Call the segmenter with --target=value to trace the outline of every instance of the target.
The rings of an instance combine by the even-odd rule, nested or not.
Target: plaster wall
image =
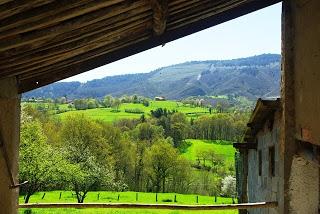
[[[3,153],[2,149],[5,148],[9,159],[9,165],[10,169],[13,174],[15,182],[18,182],[18,150],[20,130],[19,131],[20,123],[20,95],[18,95],[17,85],[15,77],[8,79],[4,79],[0,80],[0,132],[3,142],[5,146],[1,148],[0,153],[0,213],[7,214],[13,214],[17,213],[18,197],[18,188],[10,189],[11,184],[9,175]]]
[[[279,167],[280,177],[280,192],[279,205],[280,213],[290,214],[293,213],[307,213],[309,214],[318,213],[319,201],[319,162],[307,160],[301,155],[306,148],[302,148],[298,143],[300,141],[308,142],[314,145],[320,145],[320,71],[320,0],[284,0],[283,5],[282,38],[282,85],[281,95],[283,112],[282,113],[280,149],[280,163]]]
[[[296,137],[314,144],[320,145],[320,78],[320,4],[320,0],[296,0],[292,2],[294,30],[294,69],[295,89],[294,87],[295,97],[296,127]]]
[[[274,123],[272,130],[270,130],[266,124],[264,127],[257,135],[258,142],[257,143],[257,150],[253,149],[249,150],[248,159],[248,197],[250,202],[278,201],[279,175],[278,167],[279,163],[279,136],[280,132],[279,123],[279,118],[280,112],[276,112]],[[271,176],[269,170],[269,148],[274,145],[275,151],[275,176]],[[269,214],[278,213],[278,210],[274,208],[270,208],[266,209],[265,208],[261,209],[254,209],[248,210],[250,214]],[[259,167],[258,152],[261,151],[262,155],[262,172],[260,177],[259,175]]]

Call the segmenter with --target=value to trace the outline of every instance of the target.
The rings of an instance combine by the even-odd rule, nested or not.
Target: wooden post
[[[174,202],[177,202],[176,195],[174,197]]]
[[[196,197],[196,202],[197,204],[199,200],[198,199],[198,194]]]
[[[158,193],[156,193],[156,202],[158,202]]]
[[[120,194],[118,194],[118,196],[117,200],[119,201],[120,198]]]
[[[100,193],[98,193],[97,196],[97,200],[101,199],[100,198]]]
[[[12,179],[16,184],[18,181],[17,173],[18,171],[18,155],[19,147],[20,125],[20,96],[18,93],[17,82],[15,78],[8,78],[6,79],[1,79],[0,82],[0,140],[2,141],[3,145],[0,152],[0,207],[1,213],[12,214],[16,214],[18,205],[18,198],[19,188],[9,188],[12,184]],[[7,153],[8,161],[5,161],[3,150],[4,148],[6,153]]]
[[[59,199],[60,201],[62,194],[62,192],[60,192]]]
[[[136,201],[138,201],[138,193],[136,193]]]

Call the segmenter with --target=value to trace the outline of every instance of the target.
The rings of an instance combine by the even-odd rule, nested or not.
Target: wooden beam
[[[48,6],[35,9],[26,13],[18,14],[19,15],[6,20],[1,21],[0,34],[0,39],[5,38],[19,34],[45,28],[49,26],[53,26],[57,24],[72,18],[79,16],[104,8],[114,5],[125,0],[112,0],[108,1],[100,0],[92,1],[94,0],[87,0],[79,1],[71,0],[67,3],[62,1],[56,1]]]
[[[142,24],[151,17],[151,11],[146,11],[146,7],[141,7],[126,13],[119,14],[117,17],[103,21],[103,23],[97,23],[99,28],[92,28],[92,25],[89,29],[85,28],[79,30],[83,33],[76,37],[80,32],[76,32],[72,33],[76,36],[73,36],[71,32],[64,36],[65,38],[67,35],[71,37],[60,42],[55,42],[45,47],[24,53],[15,57],[7,58],[0,61],[4,62],[0,64],[0,69],[4,75],[12,73],[21,74],[18,72],[14,72],[14,70],[19,70],[30,67],[33,65],[40,64],[43,62],[48,61],[65,53],[70,53],[70,51],[76,50],[82,47],[88,46],[92,43],[100,42],[100,45],[102,45],[101,39],[106,38],[109,40],[112,38],[121,37],[121,32],[124,33],[135,25]],[[138,12],[137,14],[134,12]]]
[[[129,45],[114,51],[103,54],[96,57],[91,60],[85,61],[78,64],[73,65],[68,73],[54,73],[57,75],[47,76],[49,73],[46,74],[45,72],[38,75],[35,75],[29,78],[21,79],[19,87],[19,92],[25,92],[62,79],[69,77],[73,75],[78,74],[103,65],[140,52],[145,50],[174,40],[210,27],[238,17],[257,10],[271,5],[280,2],[280,0],[262,0],[258,1],[250,1],[237,7],[221,13],[216,14],[211,17],[208,17],[178,28],[170,30],[167,29],[161,36],[149,38]]]
[[[118,10],[116,14],[115,12],[113,17],[109,15],[104,18],[100,17],[101,20],[87,26],[83,26],[79,28],[71,29],[52,38],[43,42],[38,42],[33,44],[31,48],[27,45],[10,50],[5,51],[1,54],[0,58],[2,62],[11,62],[7,64],[14,64],[19,63],[20,60],[16,60],[13,56],[17,56],[23,58],[23,59],[27,57],[30,59],[30,56],[35,53],[51,49],[59,46],[63,49],[63,45],[88,37],[101,32],[109,30],[111,27],[115,27],[117,23],[118,24],[129,23],[132,18],[134,20],[140,18],[139,12],[143,16],[145,11],[150,8],[146,8],[146,4],[140,3],[134,3],[126,5],[120,8],[113,8]],[[14,61],[19,61],[17,62],[11,63]],[[108,12],[107,10],[104,12]]]
[[[31,72],[25,73],[19,76],[19,81],[23,81],[30,78],[32,83],[36,77],[40,75],[48,74],[46,79],[56,75],[57,74],[62,74],[67,75],[71,72],[74,72],[80,68],[78,67],[86,66],[81,64],[88,62],[92,59],[100,56],[104,54],[109,53],[112,57],[108,56],[108,59],[113,59],[115,53],[129,46],[137,43],[147,39],[150,37],[150,33],[145,33],[141,27],[140,31],[133,31],[131,37],[124,38],[110,44],[111,45],[104,46],[71,58],[65,60],[50,66],[45,67],[41,69],[35,70]],[[151,27],[151,19],[149,23]],[[44,81],[40,80],[42,81],[37,81],[42,83]],[[27,84],[30,85],[32,84]]]
[[[87,13],[93,10],[97,11],[95,11],[83,16],[79,16],[78,18],[74,19],[67,20],[58,24],[59,25],[50,26],[45,28],[22,34],[18,36],[4,40],[0,40],[0,50],[5,51],[14,48],[20,47],[24,45],[28,45],[32,47],[37,44],[45,44],[49,42],[53,38],[60,34],[83,27],[88,26],[104,19],[112,17],[120,13],[124,12],[128,10],[128,3],[108,7],[111,3],[108,1],[103,1],[105,4],[97,5],[94,4],[89,7],[90,5],[81,6],[82,10],[79,8],[71,9],[77,11],[79,10]],[[53,18],[57,20],[60,16],[65,17],[67,14],[61,15]],[[99,6],[100,7],[104,6],[106,7],[98,10],[95,9]],[[132,3],[133,4],[140,4],[141,6],[141,1]],[[112,0],[115,1],[122,1],[120,0]],[[1,39],[1,32],[0,37]]]
[[[19,1],[7,1],[6,3],[2,4],[0,4],[0,19],[4,19],[8,17],[12,16],[21,12],[34,8],[45,5],[54,1],[55,0],[31,0],[33,1],[27,0],[21,0]]]
[[[142,33],[151,28],[151,18],[147,17],[131,24],[126,25],[125,27],[119,28],[106,35],[103,33],[96,38],[89,38],[92,40],[89,42],[84,42],[75,47],[74,49],[72,45],[69,45],[65,52],[55,55],[51,57],[44,58],[39,61],[35,61],[32,63],[26,63],[27,67],[22,66],[13,72],[16,73],[30,73],[30,71],[34,71],[36,73],[43,71],[41,70],[46,70],[50,67],[54,67],[57,66],[57,63],[65,61],[71,58],[77,61],[80,60],[79,55],[83,54],[86,55],[91,52],[99,48],[107,47],[109,50],[108,45],[120,40],[132,37],[140,36]]]
[[[142,209],[158,209],[181,210],[236,210],[243,209],[266,208],[274,208],[278,206],[278,202],[258,202],[254,203],[233,204],[211,205],[178,205],[172,204],[174,205],[168,204],[142,204],[120,203],[38,203],[20,204],[18,208],[115,208],[120,209],[118,208]]]
[[[168,0],[150,0],[152,9],[153,11],[153,29],[154,33],[158,36],[163,34],[166,28],[167,19],[168,13]]]
[[[55,16],[60,13],[62,13],[76,7],[87,4],[93,0],[68,0],[68,4],[62,1],[54,1],[51,3],[44,6],[46,7],[40,7],[29,10],[9,17],[5,19],[0,19],[0,31],[2,35],[6,37],[32,30],[36,29],[44,26],[51,25],[56,21],[53,17],[48,23],[44,22],[45,18]]]

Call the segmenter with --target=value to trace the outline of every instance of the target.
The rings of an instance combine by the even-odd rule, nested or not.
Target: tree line
[[[244,128],[246,117],[242,115],[232,114],[208,115],[189,120],[184,113],[162,109],[157,109],[151,112],[151,116],[147,118],[143,115],[138,119],[124,119],[109,123],[89,118],[81,114],[73,114],[61,120],[43,111],[39,111],[31,105],[25,105],[22,111],[19,180],[24,181],[28,179],[29,183],[21,188],[21,193],[25,195],[25,200],[27,204],[31,195],[38,191],[58,189],[71,190],[75,191],[79,204],[84,201],[88,192],[96,190],[163,192],[194,193],[214,195],[222,194],[223,179],[230,175],[234,175],[234,166],[225,164],[220,156],[216,155],[214,151],[199,151],[197,163],[193,163],[181,154],[189,147],[186,138],[235,140],[240,138],[240,133]]]

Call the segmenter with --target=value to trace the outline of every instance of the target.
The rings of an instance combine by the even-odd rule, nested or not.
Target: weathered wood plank
[[[72,18],[80,16],[97,10],[111,6],[124,1],[125,0],[113,0],[107,1],[103,0],[99,0],[91,1],[93,0],[85,1],[77,1],[67,4],[61,1],[55,2],[50,7],[46,7],[38,8],[28,13],[24,13],[17,17],[7,20],[7,24],[5,19],[2,24],[1,22],[2,30],[0,27],[0,39],[5,38],[10,36],[32,31],[54,25]]]
[[[8,72],[12,72],[10,71],[16,69],[29,66],[35,63],[39,63],[48,60],[50,60],[49,57],[56,56],[61,53],[63,53],[84,46],[101,38],[112,36],[115,32],[119,32],[120,28],[127,29],[130,24],[137,22],[141,22],[141,20],[146,20],[146,18],[151,17],[151,11],[146,11],[146,7],[141,7],[127,13],[123,13],[111,19],[106,20],[102,23],[98,23],[98,28],[93,28],[95,29],[90,31],[86,28],[80,29],[83,33],[77,32],[71,33],[73,32],[68,33],[69,39],[66,35],[60,39],[64,39],[63,40],[55,42],[52,44],[48,44],[48,46],[44,46],[43,48],[34,50],[34,52],[30,51],[19,55],[15,57],[8,57],[3,59],[0,65],[0,70],[8,70]],[[79,37],[75,35],[80,34]]]
[[[50,26],[45,28],[30,32],[21,34],[13,38],[7,39],[4,41],[0,39],[0,50],[4,51],[10,49],[25,45],[32,45],[36,44],[40,42],[44,44],[49,41],[56,36],[63,33],[86,26],[90,26],[92,24],[107,18],[109,18],[121,13],[128,11],[128,4],[124,3],[125,4],[115,5],[97,10],[96,6],[95,8],[86,8],[89,6],[85,6],[84,11],[88,12],[92,10],[96,10],[83,16],[80,16],[74,19],[67,20],[58,24],[59,25]],[[139,2],[134,2],[131,4],[143,4],[140,0]],[[107,5],[106,3],[103,5]],[[76,10],[77,8],[73,9]],[[1,32],[0,37],[1,39]]]
[[[54,1],[55,0],[31,0],[33,1],[27,0],[21,0],[19,1],[8,1],[7,3],[1,4],[0,5],[0,19],[3,19],[21,12],[37,7],[45,5]]]
[[[173,18],[169,20],[171,21],[167,24],[168,29],[175,29],[191,23],[194,22],[211,17],[215,15],[239,6],[244,3],[248,1],[246,0],[234,0],[232,1],[228,1],[224,3],[217,4],[214,2],[209,3],[211,4],[203,4],[195,9],[193,10],[186,11],[184,14],[180,14],[180,16],[177,15]]]
[[[88,40],[81,43],[81,41],[75,49],[71,43],[68,47],[69,49],[62,53],[60,53],[51,57],[46,57],[41,60],[30,63],[25,64],[26,67],[23,65],[16,68],[18,69],[13,72],[18,74],[24,72],[28,72],[34,70],[38,70],[44,67],[48,66],[53,65],[61,61],[77,56],[98,48],[105,46],[112,43],[132,36],[133,35],[138,35],[143,32],[151,26],[151,17],[146,17],[138,21],[127,25],[126,25],[121,28],[111,30],[109,34],[106,35],[102,33],[93,38],[85,39]],[[135,33],[139,31],[139,34]]]
[[[142,33],[139,39],[136,38],[128,40],[129,41],[123,40],[119,41],[119,44],[114,45],[116,48],[105,47],[88,54],[91,56],[83,56],[81,60],[77,61],[74,60],[70,63],[66,62],[66,63],[58,67],[47,70],[43,70],[40,74],[39,72],[29,75],[18,76],[19,82],[19,92],[22,93],[48,84],[83,72],[83,70],[89,70],[95,68],[98,60],[104,63],[109,63],[118,60],[126,54],[127,57],[137,50],[136,47],[132,49],[135,45],[148,39],[151,32],[147,35]],[[70,61],[73,59],[69,59]]]
[[[52,38],[39,42],[32,44],[32,46],[26,45],[10,50],[4,51],[0,54],[1,61],[7,61],[11,59],[15,59],[12,57],[16,55],[20,56],[25,57],[34,53],[50,49],[55,47],[64,45],[71,42],[99,33],[105,28],[107,29],[108,25],[112,25],[115,23],[120,22],[125,18],[129,24],[130,19],[138,19],[133,16],[139,16],[139,13],[144,13],[145,11],[151,9],[146,7],[146,4],[132,4],[125,7],[114,16],[107,16],[100,21],[98,21],[88,26],[84,26],[80,28],[72,29],[56,36]]]
[[[243,209],[266,208],[274,208],[278,206],[278,202],[257,202],[255,203],[232,204],[212,205],[178,205],[172,204],[174,205],[166,204],[140,204],[118,203],[77,203],[79,204],[73,203],[38,203],[20,204],[18,208],[119,208],[142,209],[159,209],[182,210],[236,210]]]
[[[5,33],[6,30],[7,32],[7,36],[14,34],[14,32],[10,33],[10,31],[7,31],[9,29],[18,28],[19,26],[23,26],[27,29],[32,30],[31,26],[28,25],[32,23],[32,22],[36,22],[40,23],[38,22],[44,19],[43,18],[57,15],[57,14],[75,7],[78,7],[93,1],[94,0],[68,0],[68,4],[67,4],[63,1],[55,1],[42,7],[31,9],[22,13],[17,14],[4,19],[0,19],[0,32]],[[23,31],[14,31],[17,33],[21,33],[25,31]],[[32,24],[35,25],[35,23]],[[53,21],[52,19],[51,22]]]
[[[151,0],[151,5],[153,12],[153,29],[154,33],[158,36],[162,34],[165,31],[166,27],[168,12],[168,0]]]

